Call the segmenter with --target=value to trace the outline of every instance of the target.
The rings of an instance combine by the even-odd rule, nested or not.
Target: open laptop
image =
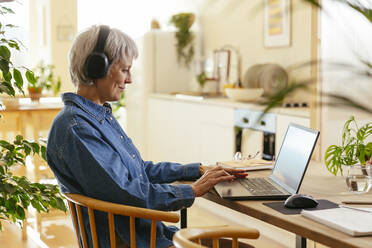
[[[320,132],[315,130],[291,123],[288,127],[274,167],[270,177],[262,177],[260,178],[248,177],[244,179],[237,179],[232,182],[225,182],[215,185],[215,189],[219,195],[223,198],[234,200],[254,200],[285,199],[292,194],[297,194],[301,184],[306,170],[310,160]]]

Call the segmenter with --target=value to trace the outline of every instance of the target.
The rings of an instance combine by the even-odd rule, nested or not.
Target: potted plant
[[[343,169],[346,165],[348,169],[348,174],[346,183],[351,191],[362,191],[367,190],[368,183],[359,188],[356,179],[354,183],[353,178],[358,179],[358,181],[369,180],[367,176],[371,176],[371,167],[370,162],[372,158],[372,142],[367,142],[367,138],[372,134],[372,121],[360,127],[358,125],[353,115],[344,125],[342,133],[342,141],[341,145],[332,145],[328,147],[325,153],[325,163],[329,171],[335,175],[340,171],[343,176]]]
[[[17,135],[13,142],[9,142],[5,140],[0,140],[0,232],[2,229],[2,221],[6,221],[21,224],[26,217],[25,212],[30,205],[38,211],[48,212],[49,208],[54,208],[67,211],[63,198],[59,190],[57,185],[30,182],[28,178],[24,176],[14,176],[11,169],[18,164],[25,165],[26,156],[32,156],[39,155],[45,159],[45,155],[46,147],[38,143],[25,140],[21,135]],[[8,29],[16,28],[11,24],[6,24],[0,21],[0,69],[1,73],[0,82],[0,92],[11,96],[15,96],[16,89],[24,94],[23,89],[23,76],[20,69],[15,67],[11,60],[11,51],[15,49],[19,51],[20,49],[19,41],[15,39],[8,39],[5,35]],[[0,15],[15,14],[12,10],[6,7],[0,5]],[[27,69],[26,78],[31,80],[27,81],[31,84],[35,79],[32,71]]]
[[[50,64],[46,65],[41,61],[33,71],[35,73],[26,72],[26,76],[29,82],[28,87],[28,89],[29,95],[32,101],[39,101],[40,98],[44,89],[50,91],[50,89],[53,93],[53,95],[56,95],[60,90],[61,85],[61,81],[59,77],[57,78],[55,77],[53,72],[54,68],[54,66]]]
[[[194,48],[193,44],[194,36],[190,29],[195,19],[195,15],[192,13],[180,13],[172,16],[170,21],[177,29],[175,35],[177,42],[176,46],[177,48],[178,62],[181,63],[183,62],[186,67],[189,68],[194,55]]]
[[[202,73],[198,74],[196,78],[198,83],[200,87],[200,91],[203,92],[203,90],[204,86],[208,79],[206,73],[204,72],[200,72]]]

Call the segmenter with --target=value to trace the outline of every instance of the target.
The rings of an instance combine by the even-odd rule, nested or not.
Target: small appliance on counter
[[[256,111],[245,109],[236,109],[234,115],[234,120],[236,141],[235,152],[241,152],[242,156],[246,157],[250,155],[255,154],[259,151],[261,155],[263,160],[274,160],[275,156],[275,142],[276,120],[276,115],[272,113],[266,113],[264,116],[262,111]]]

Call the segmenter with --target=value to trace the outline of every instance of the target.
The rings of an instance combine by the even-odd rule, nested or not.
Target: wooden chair
[[[226,226],[221,227],[209,227],[187,228],[179,230],[173,237],[173,242],[177,248],[195,248],[206,247],[201,245],[201,239],[212,239],[213,248],[219,248],[219,238],[232,238],[232,248],[238,248],[238,238],[257,239],[260,235],[258,230],[253,228],[236,227]]]
[[[110,240],[111,248],[115,248],[116,246],[115,234],[114,215],[130,216],[130,248],[136,248],[135,237],[135,218],[142,218],[152,220],[151,226],[150,247],[155,248],[156,238],[156,225],[157,221],[165,221],[175,223],[179,222],[179,214],[167,212],[130,206],[119,204],[103,201],[77,194],[64,194],[67,199],[78,242],[80,240],[79,230],[82,237],[83,248],[87,248],[87,237],[83,223],[82,210],[81,206],[87,207],[88,211],[91,233],[92,235],[93,247],[98,248],[98,241],[94,213],[93,209],[108,213],[108,225],[110,236]]]

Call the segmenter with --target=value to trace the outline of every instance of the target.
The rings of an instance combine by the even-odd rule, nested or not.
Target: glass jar
[[[359,193],[367,193],[370,189],[372,185],[371,166],[370,164],[364,165],[365,166],[358,164],[354,165],[348,166],[347,170],[346,183],[350,192]]]

